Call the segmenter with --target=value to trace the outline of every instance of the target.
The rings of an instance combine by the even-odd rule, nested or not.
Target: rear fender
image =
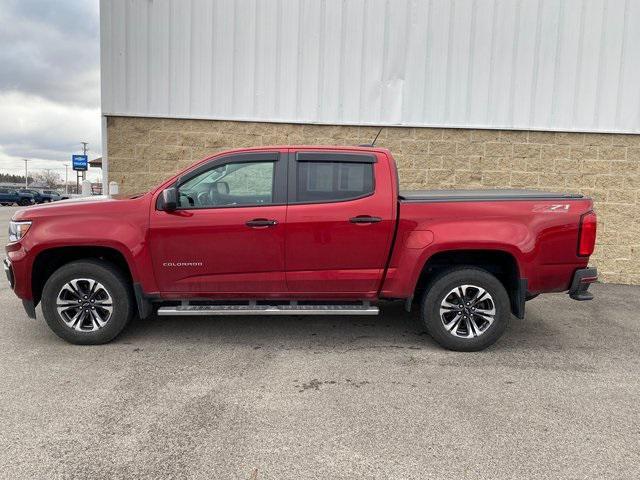
[[[534,252],[535,242],[525,225],[509,222],[485,221],[432,223],[428,229],[407,221],[401,229],[398,240],[381,293],[382,297],[397,298],[407,298],[413,295],[424,266],[434,255],[445,252],[485,250],[507,253],[515,259],[520,277],[526,278],[526,259]]]

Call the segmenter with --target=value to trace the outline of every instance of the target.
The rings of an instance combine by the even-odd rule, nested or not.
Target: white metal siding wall
[[[640,132],[640,0],[198,0],[101,0],[102,74],[102,104],[103,114],[347,124],[368,124],[589,131]]]

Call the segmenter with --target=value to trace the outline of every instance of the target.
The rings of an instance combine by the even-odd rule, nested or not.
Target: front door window
[[[274,169],[274,162],[265,161],[245,162],[224,164],[202,173],[187,181],[179,187],[180,199],[180,208],[184,209],[195,208],[213,208],[229,206],[257,206],[273,204]]]

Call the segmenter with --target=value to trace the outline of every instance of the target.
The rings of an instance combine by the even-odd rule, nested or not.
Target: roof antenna
[[[373,140],[370,144],[362,144],[358,146],[365,147],[374,147],[377,140],[384,127],[381,127],[377,134]]]

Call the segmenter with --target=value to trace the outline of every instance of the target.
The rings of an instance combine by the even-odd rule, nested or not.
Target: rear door
[[[289,154],[287,222],[285,254],[286,280],[289,292],[297,296],[341,298],[371,296],[377,292],[388,255],[392,239],[395,202],[391,185],[392,177],[387,160],[382,153],[356,152],[307,151],[299,150]]]

